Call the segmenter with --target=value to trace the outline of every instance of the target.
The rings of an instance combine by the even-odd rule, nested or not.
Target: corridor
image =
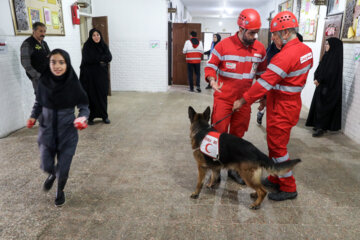
[[[55,208],[54,203],[55,188],[46,194],[41,189],[46,176],[39,168],[39,151],[36,143],[38,127],[31,129],[23,128],[0,140],[0,239],[133,239],[217,239],[359,239],[360,209],[360,146],[341,133],[328,133],[322,138],[311,138],[311,130],[303,126],[308,113],[303,111],[298,125],[293,129],[289,146],[290,157],[303,159],[294,172],[298,187],[298,199],[281,202],[265,199],[260,210],[255,211],[248,208],[251,201],[249,194],[252,190],[227,180],[227,172],[222,170],[222,181],[216,190],[203,189],[198,200],[191,199],[190,194],[195,188],[197,176],[196,162],[193,158],[189,137],[189,124],[187,109],[190,104],[199,112],[212,105],[212,96],[209,89],[200,94],[187,92],[185,87],[176,86],[163,93],[115,92],[109,99],[109,115],[112,122],[109,126],[99,122],[80,132],[80,140],[71,168],[69,180],[65,190],[67,201],[63,208]],[[245,138],[267,154],[265,127],[257,125],[255,120],[257,104],[254,104],[249,131],[245,134]]]

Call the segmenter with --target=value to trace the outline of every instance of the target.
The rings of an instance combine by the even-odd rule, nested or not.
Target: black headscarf
[[[108,45],[104,42],[103,37],[100,31],[94,28],[90,30],[88,39],[84,44],[82,54],[83,52],[83,56],[81,66],[86,65],[98,64],[101,62],[108,63],[112,60],[112,56],[109,49]],[[99,34],[101,38],[99,43],[95,43],[92,38],[92,36],[94,32],[100,33]]]
[[[217,39],[216,43],[215,41],[214,43],[214,47],[221,41],[221,37],[220,34],[216,33],[218,34],[213,34],[216,35]]]
[[[108,47],[105,42],[104,43],[103,37],[100,31],[95,28],[92,28],[89,33],[89,37],[85,44],[89,44],[94,47],[101,53],[105,51]],[[92,37],[95,32],[97,32],[100,36],[100,41],[99,43],[95,43]]]
[[[43,106],[48,108],[57,110],[66,108],[70,108],[74,107],[79,104],[88,104],[88,98],[85,92],[81,86],[80,82],[71,64],[70,58],[69,54],[65,51],[61,49],[54,49],[50,54],[49,59],[56,54],[60,54],[64,59],[67,65],[66,71],[63,75],[59,76],[55,76],[51,71],[49,65],[48,67],[41,77],[39,83],[36,98],[39,103]]]
[[[343,59],[343,44],[341,40],[337,38],[333,37],[326,40],[329,42],[330,47],[329,51],[324,54],[315,72],[315,79],[321,84],[325,85],[329,89],[334,89],[336,88],[340,90],[342,87],[342,81]]]

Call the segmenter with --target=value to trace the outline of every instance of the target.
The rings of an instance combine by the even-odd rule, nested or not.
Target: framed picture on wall
[[[360,1],[358,0],[346,0],[346,2],[344,14],[344,19],[342,28],[341,39],[344,42],[356,43],[360,42]]]
[[[303,40],[306,41],[316,41],[317,25],[318,22],[319,6],[314,5],[311,0],[301,0],[300,14],[299,21],[299,33],[303,36]]]
[[[341,13],[343,13],[345,9],[345,6],[346,0],[328,0],[327,7],[327,16],[336,14]]]
[[[343,14],[341,12],[340,14],[332,15],[325,18],[325,22],[324,27],[322,44],[321,48],[321,52],[320,56],[322,57],[325,51],[324,46],[326,39],[333,37],[339,38],[340,39],[342,23]]]
[[[28,35],[32,34],[32,24],[36,22],[41,22],[47,25],[47,35],[51,35],[64,36],[65,34],[62,6],[62,0],[49,0],[43,1],[35,0],[9,0],[12,16],[15,35]]]
[[[293,10],[293,0],[288,0],[284,2],[280,4],[279,4],[278,8],[278,12],[287,11],[288,11],[292,12]]]

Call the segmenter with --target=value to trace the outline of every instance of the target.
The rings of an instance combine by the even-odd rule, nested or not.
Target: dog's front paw
[[[253,210],[256,210],[260,209],[260,205],[258,205],[252,204],[248,207]]]
[[[198,199],[199,195],[200,194],[192,193],[190,197],[193,199]]]

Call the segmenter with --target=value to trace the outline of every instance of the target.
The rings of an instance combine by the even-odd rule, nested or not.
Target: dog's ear
[[[209,121],[210,117],[210,113],[211,111],[209,105],[204,112],[203,115],[206,121]]]
[[[194,109],[190,106],[189,105],[188,112],[189,118],[192,123],[194,118],[194,117],[196,113]]]

